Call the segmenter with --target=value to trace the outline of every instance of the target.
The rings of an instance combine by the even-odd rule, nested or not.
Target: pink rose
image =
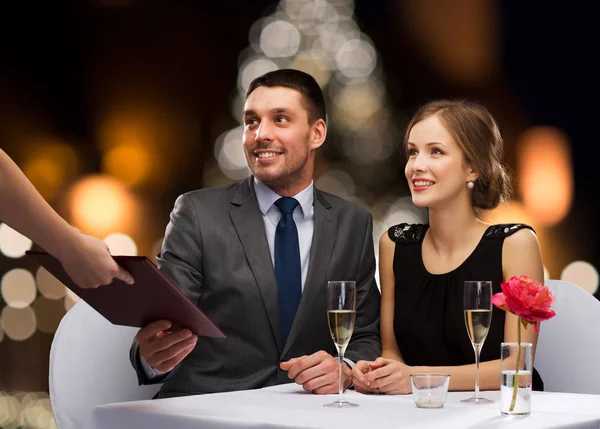
[[[520,317],[525,326],[529,323],[533,324],[536,331],[539,332],[539,322],[552,318],[556,315],[555,311],[550,308],[555,299],[548,287],[526,276],[515,277],[514,275],[509,281],[501,283],[502,293],[495,294],[492,298],[492,303],[501,309],[506,310]]]

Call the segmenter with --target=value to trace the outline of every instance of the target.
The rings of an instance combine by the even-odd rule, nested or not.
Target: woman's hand
[[[83,288],[93,288],[111,283],[114,279],[118,279],[128,284],[133,284],[134,280],[130,273],[118,265],[112,257],[106,244],[100,239],[74,231],[75,236],[74,240],[66,243],[62,252],[56,254],[57,257],[62,264],[66,272],[75,284]]]
[[[371,365],[374,363],[372,362],[361,360],[356,363],[352,370],[352,373],[354,389],[358,392],[367,394],[376,393],[380,393],[375,389],[373,389],[362,380],[364,375],[371,371]]]
[[[412,392],[410,377],[411,367],[399,361],[379,357],[373,362],[359,361],[354,367],[353,372],[355,389],[360,392],[367,393],[402,394],[407,394]]]

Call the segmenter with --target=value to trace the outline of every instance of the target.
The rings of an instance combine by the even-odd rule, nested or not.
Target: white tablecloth
[[[339,428],[376,429],[412,427],[433,428],[587,428],[600,429],[600,395],[585,395],[539,392],[532,392],[532,415],[525,417],[507,417],[500,414],[499,391],[484,392],[486,397],[497,400],[493,405],[474,405],[464,404],[459,401],[470,396],[473,392],[450,392],[443,409],[417,409],[411,396],[364,395],[351,391],[346,393],[347,399],[361,406],[350,409],[332,409],[321,406],[335,399],[336,395],[316,395],[305,392],[294,383],[265,389],[111,404],[94,407],[87,429],[161,429],[166,428],[189,429],[304,428]]]

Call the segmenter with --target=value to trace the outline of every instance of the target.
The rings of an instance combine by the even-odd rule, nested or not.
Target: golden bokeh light
[[[386,230],[392,226],[402,223],[421,223],[423,224],[428,223],[428,212],[426,208],[415,206],[410,196],[406,196],[400,198],[391,205],[382,223],[387,226]],[[377,237],[377,243],[380,237]]]
[[[138,252],[137,246],[134,240],[129,236],[125,234],[119,233],[113,233],[106,237],[104,241],[107,245],[111,254],[114,255],[118,255],[137,256]]]
[[[60,301],[48,299],[40,295],[35,301],[32,306],[37,322],[37,329],[45,333],[54,333],[56,330],[61,320],[65,313],[65,309],[63,303]]]
[[[44,198],[51,201],[56,195],[59,189],[65,181],[65,175],[63,171],[55,160],[46,158],[36,158],[29,161],[24,165],[23,170],[25,174]]]
[[[331,78],[332,74],[331,67],[325,53],[317,51],[312,51],[308,52],[301,52],[295,57],[290,67],[291,68],[303,71],[313,76],[321,88],[325,87]]]
[[[363,34],[360,38],[352,38],[342,43],[335,55],[335,62],[340,74],[349,80],[356,79],[362,79],[368,77],[375,69],[377,62],[377,53],[371,41]]]
[[[411,40],[421,52],[422,56],[428,59],[432,67],[446,78],[460,84],[481,85],[489,81],[498,69],[499,57],[499,12],[495,3],[476,0],[455,0],[451,2],[444,0],[406,0],[399,2],[392,2],[403,21],[402,27],[409,35]]]
[[[263,27],[260,37],[260,48],[267,57],[293,57],[297,52],[301,43],[301,35],[297,28],[290,22],[282,20],[274,20]]]
[[[138,187],[145,186],[164,186],[175,176],[184,172],[180,167],[185,161],[185,154],[194,148],[193,143],[198,141],[199,121],[195,118],[191,118],[179,106],[161,98],[140,101],[125,89],[115,93],[104,94],[106,107],[101,109],[97,121],[99,146],[102,153],[101,171],[116,178],[125,184]]]
[[[352,130],[357,130],[365,126],[370,122],[373,115],[379,111],[383,104],[383,93],[381,87],[374,81],[370,81],[361,84],[344,86],[334,97],[334,102],[332,112],[338,122]]]
[[[501,205],[494,209],[487,212],[483,216],[486,222],[493,224],[516,223],[525,223],[535,228],[535,220],[527,211],[523,205],[517,201],[514,200]]]
[[[31,249],[32,245],[32,241],[28,238],[4,223],[0,223],[0,251],[6,256],[10,258],[20,258],[24,256],[26,251]]]
[[[64,307],[66,311],[69,311],[79,300],[80,299],[78,295],[77,295],[69,289],[67,289],[67,293],[64,299]]]
[[[234,180],[241,180],[249,175],[249,170],[246,161],[243,148],[241,143],[243,138],[243,126],[238,126],[221,134],[217,139],[214,148],[214,154],[221,170],[226,176]]]
[[[57,428],[53,415],[49,398],[40,395],[37,399],[28,402],[27,405],[22,404],[24,420],[28,427],[40,429],[50,429]]]
[[[157,123],[153,120],[152,108],[132,105],[128,106],[122,103],[113,107],[101,118],[99,134],[100,149],[104,152],[121,145],[135,145],[152,146],[156,138],[153,134],[157,131]]]
[[[240,69],[238,80],[238,85],[241,91],[245,93],[248,89],[252,80],[265,73],[279,69],[279,66],[271,59],[257,57],[246,60]]]
[[[118,179],[128,185],[139,185],[148,182],[151,177],[153,163],[151,158],[151,154],[148,148],[144,147],[140,144],[132,144],[124,143],[111,148],[104,154],[102,165],[102,171]]]
[[[41,397],[39,393],[37,392],[25,392],[20,400],[20,402],[22,407],[25,408],[32,405],[33,404]]]
[[[19,428],[23,422],[22,408],[18,399],[12,395],[5,392],[0,392],[0,427],[5,428]]]
[[[54,199],[62,188],[79,174],[81,168],[78,155],[72,147],[66,144],[51,141],[45,142],[33,143],[26,146],[27,152],[29,154],[22,167],[24,173],[44,198],[48,200]]]
[[[35,333],[37,323],[34,311],[31,307],[19,308],[14,308],[7,306],[2,309],[0,317],[4,331],[9,338],[15,341],[22,341],[27,339]]]
[[[17,268],[7,272],[2,278],[0,289],[1,289],[1,296],[8,306],[19,309],[24,308],[30,305],[36,297],[37,292],[33,276],[28,270]]]
[[[327,192],[345,199],[350,199],[354,197],[356,192],[356,186],[352,177],[344,171],[331,169],[323,174],[316,180],[315,185],[319,188]]]
[[[561,221],[568,213],[571,207],[573,196],[573,176],[570,146],[566,137],[562,132],[553,127],[536,127],[523,132],[518,141],[518,163],[519,191],[528,212],[542,225],[551,226]]]
[[[133,197],[121,182],[109,176],[99,175],[92,175],[84,178],[74,184],[69,193],[69,205],[72,222],[80,231],[97,236],[104,236],[115,230],[128,230],[136,217],[136,203]]]
[[[41,294],[45,297],[49,299],[57,300],[63,298],[66,294],[66,286],[61,282],[54,276],[47,271],[44,267],[40,266],[36,274],[36,280],[38,288]]]
[[[577,285],[592,294],[596,293],[599,287],[599,273],[593,265],[585,261],[574,261],[566,266],[561,273],[560,280],[565,280]]]

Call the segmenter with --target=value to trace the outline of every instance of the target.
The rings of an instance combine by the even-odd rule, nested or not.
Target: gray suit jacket
[[[352,360],[374,359],[380,355],[379,320],[380,295],[374,279],[375,265],[372,231],[372,217],[368,212],[347,201],[315,189],[315,221],[308,273],[300,304],[287,341],[282,344],[276,279],[260,211],[254,190],[253,177],[239,183],[189,192],[179,197],[171,214],[158,264],[161,271],[181,288],[227,335],[226,339],[199,337],[196,347],[178,366],[165,377],[148,380],[139,361],[139,351],[135,342],[131,351],[131,359],[141,384],[165,381],[157,397],[164,397],[258,388],[292,381],[278,368],[281,361],[322,350],[337,355],[328,329],[326,313],[326,285],[328,280],[355,280],[357,284],[357,311],[355,332],[344,356]]]

